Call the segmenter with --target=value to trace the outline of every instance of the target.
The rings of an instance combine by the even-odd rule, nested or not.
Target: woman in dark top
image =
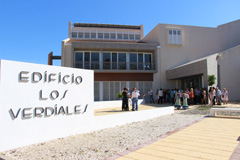
[[[122,101],[122,111],[125,111],[123,110],[128,111],[129,111],[128,100],[128,89],[126,88],[124,88],[124,91],[122,93],[123,96]]]

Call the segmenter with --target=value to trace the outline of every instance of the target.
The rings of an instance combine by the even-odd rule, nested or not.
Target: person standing
[[[163,91],[161,87],[160,90],[158,92],[158,104],[161,102],[162,105],[163,97]]]
[[[222,96],[223,104],[227,104],[228,102],[228,92],[225,87],[222,92]]]
[[[216,96],[217,100],[216,98],[217,101],[217,105],[221,105],[221,95],[222,95],[221,91],[217,86],[216,89]]]
[[[123,96],[122,101],[122,111],[125,111],[123,110],[128,111],[129,111],[128,100],[128,89],[126,88],[125,87],[122,93]]]
[[[138,98],[140,95],[136,88],[134,88],[132,94],[132,111],[135,111],[135,105],[136,107],[136,111],[138,111]]]
[[[190,101],[190,105],[193,105],[194,101],[194,95],[193,88],[191,88],[190,91],[189,95]]]
[[[202,105],[205,104],[206,106],[207,102],[207,98],[205,89],[203,89],[202,94]]]
[[[209,95],[208,93],[210,101],[210,106],[213,106],[214,104],[214,99],[215,91],[213,87],[210,87],[209,90]]]
[[[181,107],[181,96],[180,91],[179,89],[175,95],[175,100],[174,98],[175,102],[175,107],[178,109],[182,108]]]
[[[183,96],[183,108],[185,111],[188,107],[188,96],[187,91],[184,91]]]
[[[171,99],[172,104],[174,104],[175,91],[175,90],[172,89],[170,93]]]
[[[153,92],[151,88],[148,93],[150,99],[150,103],[154,103]]]

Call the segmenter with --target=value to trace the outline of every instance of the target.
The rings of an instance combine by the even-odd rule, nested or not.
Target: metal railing
[[[154,63],[146,63],[128,62],[82,62],[76,61],[74,65],[75,68],[89,69],[100,70],[155,70],[155,66]]]

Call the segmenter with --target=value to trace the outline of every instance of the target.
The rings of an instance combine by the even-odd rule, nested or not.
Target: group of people
[[[130,93],[128,88],[124,88],[124,90],[122,92],[123,97],[122,100],[122,111],[129,111],[129,105],[133,104],[132,105],[132,111],[138,111],[138,98],[140,95],[139,91],[135,88],[133,88],[133,92],[132,90]]]
[[[218,104],[216,105],[221,105],[222,100],[223,102],[224,105],[228,103],[228,92],[225,87],[222,91],[217,87],[216,88],[214,87],[210,87],[209,91],[209,95],[210,105],[212,106]]]
[[[174,104],[177,109],[180,109],[183,105],[183,109],[187,109],[189,105],[200,104],[208,104],[207,97],[209,97],[210,103],[210,105],[214,105],[216,104],[221,105],[221,101],[223,101],[223,105],[228,103],[228,93],[225,87],[222,92],[218,87],[214,88],[215,87],[210,87],[209,91],[207,92],[206,88],[204,88],[200,89],[196,87],[195,89],[191,88],[190,90],[188,89],[183,90],[178,89],[174,89],[168,90],[170,89],[164,89],[160,88],[156,93],[156,97],[155,101],[154,101],[152,88],[148,92],[150,103],[156,103],[160,104],[165,103],[170,103]]]

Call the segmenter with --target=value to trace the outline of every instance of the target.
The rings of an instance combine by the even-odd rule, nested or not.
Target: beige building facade
[[[236,93],[240,88],[237,83],[240,78],[240,61],[240,20],[217,26],[216,28],[180,25],[166,24],[159,24],[144,37],[143,30],[143,25],[139,26],[103,24],[97,24],[69,23],[69,31],[68,38],[62,42],[62,66],[89,69],[94,69],[95,73],[95,92],[97,92],[95,100],[113,100],[117,97],[111,97],[111,94],[121,90],[124,86],[129,88],[134,87],[141,88],[142,92],[147,93],[148,88],[153,88],[154,92],[160,88],[170,89],[177,88],[208,88],[207,75],[213,75],[217,78],[215,86],[222,88],[226,88],[229,92],[229,99],[233,101],[240,100],[240,96]],[[99,58],[91,57],[97,61],[85,65],[84,55],[89,52],[90,58],[94,53]],[[77,54],[80,54],[80,61],[76,62]]]

